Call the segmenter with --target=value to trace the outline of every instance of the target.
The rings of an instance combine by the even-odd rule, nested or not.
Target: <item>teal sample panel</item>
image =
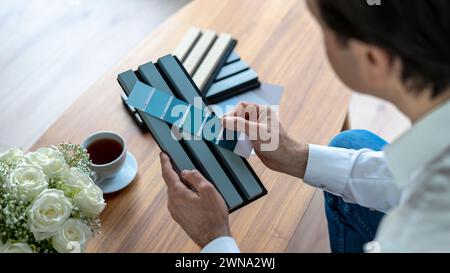
[[[167,107],[170,103],[173,98],[173,97],[164,92],[155,92],[158,90],[154,89],[153,91],[154,91],[149,100],[147,106],[146,104],[145,112],[153,116],[163,118],[165,113],[165,110],[168,110]]]
[[[128,101],[127,100],[128,105],[137,109],[143,111],[147,114],[173,124],[186,132],[196,136],[201,137],[207,133],[200,131],[204,128],[209,128],[209,126],[204,126],[206,122],[217,124],[221,124],[220,119],[209,111],[204,104],[203,109],[197,108],[184,102],[165,92],[151,87],[146,88],[143,83],[137,82],[131,91]],[[223,130],[223,134],[218,137],[205,139],[214,143],[231,151],[234,151],[238,141],[238,133]],[[177,120],[170,114],[174,112],[179,113],[182,118]],[[184,110],[186,112],[174,111],[175,108]],[[224,134],[229,134],[229,137],[228,137]]]

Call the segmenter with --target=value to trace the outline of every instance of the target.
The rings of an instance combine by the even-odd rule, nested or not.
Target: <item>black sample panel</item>
[[[257,197],[265,191],[256,175],[251,170],[245,160],[231,152],[221,148],[216,145],[210,144],[211,147],[222,161],[223,164],[233,178],[235,182],[244,194],[247,199],[251,199]],[[167,77],[167,79],[173,87],[173,90],[180,99],[183,99],[190,104],[194,104],[194,98],[200,96],[197,88],[177,59],[174,56],[168,55],[159,59],[158,63],[161,69]]]
[[[214,183],[216,187],[227,203],[230,209],[234,209],[243,203],[243,200],[236,189],[234,188],[232,183],[207,145],[204,140],[183,140],[184,143],[189,153],[207,179]],[[144,83],[148,84],[155,88],[173,95],[174,93],[164,80],[156,67],[153,63],[146,63],[148,64],[141,65],[138,70],[143,79]]]
[[[141,111],[138,111],[141,118],[147,126],[158,144],[160,146],[161,150],[171,155],[174,167],[180,172],[182,170],[196,168],[192,162],[178,141],[174,140],[171,136],[171,131],[169,125],[163,121],[146,114]],[[118,75],[118,80],[120,84],[128,96],[131,91],[135,83],[138,79],[133,71],[129,70]]]
[[[200,139],[193,140],[183,139],[178,141],[173,138],[170,124],[146,114],[138,110],[134,115],[139,115],[154,137],[161,149],[169,154],[177,171],[197,168],[207,179],[213,183],[225,200],[231,212],[240,208],[266,194],[267,192],[263,185],[246,160],[240,157],[232,152],[213,144]],[[149,63],[140,66],[137,72],[127,71],[118,75],[118,80],[126,94],[122,96],[128,95],[137,81],[141,82],[168,93],[193,105],[194,96],[200,96],[199,90],[180,62],[173,56],[169,55],[160,59],[157,64]]]

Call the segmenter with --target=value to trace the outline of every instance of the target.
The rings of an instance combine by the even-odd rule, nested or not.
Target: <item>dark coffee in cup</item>
[[[90,156],[91,162],[90,166],[91,170],[91,175],[96,183],[100,183],[101,181],[114,176],[120,171],[124,164],[127,156],[127,150],[125,140],[117,133],[110,131],[101,131],[92,134],[85,139],[82,143],[81,146],[87,150]]]
[[[99,139],[94,141],[87,146],[87,150],[89,154],[93,164],[101,165],[109,163],[115,160],[122,154],[123,148],[121,144],[117,141],[113,139]]]

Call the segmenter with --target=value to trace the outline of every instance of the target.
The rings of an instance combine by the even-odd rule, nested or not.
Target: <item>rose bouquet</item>
[[[85,149],[76,144],[63,144],[57,147],[41,148],[34,152],[25,153],[17,148],[0,154],[0,252],[82,252],[87,242],[100,228],[99,215],[106,206],[101,189],[90,178],[89,157]]]

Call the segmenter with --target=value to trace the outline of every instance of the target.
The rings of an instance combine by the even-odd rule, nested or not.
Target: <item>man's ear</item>
[[[393,69],[393,61],[391,55],[385,50],[377,46],[367,44],[363,42],[357,41],[353,41],[360,69],[362,74],[366,81],[370,83],[373,87],[378,88],[383,88],[388,81],[392,75]]]

